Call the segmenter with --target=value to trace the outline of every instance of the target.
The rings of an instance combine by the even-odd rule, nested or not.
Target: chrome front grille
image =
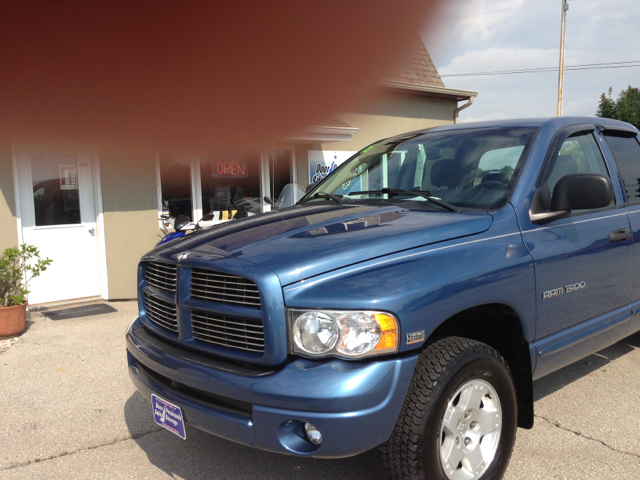
[[[233,349],[260,353],[264,352],[264,332],[262,320],[229,317],[218,314],[196,310],[191,313],[193,336],[195,340]]]
[[[191,297],[215,302],[231,304],[236,304],[254,307],[261,307],[260,297],[258,288],[256,284],[250,280],[238,276],[211,271],[203,269],[194,268],[192,271],[191,286]]]
[[[177,266],[172,264],[157,262],[147,262],[145,270],[145,280],[147,284],[169,292],[176,292],[177,274]]]
[[[144,293],[144,301],[147,317],[150,321],[156,325],[176,333],[178,332],[177,316],[175,303],[166,301],[154,296]]]

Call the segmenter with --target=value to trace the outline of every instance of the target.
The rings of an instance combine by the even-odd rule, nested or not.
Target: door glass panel
[[[220,154],[201,157],[200,164],[203,215],[213,214],[215,220],[224,220],[237,219],[261,213],[260,180],[260,163],[261,159],[259,151],[246,154]]]
[[[549,193],[553,193],[555,186],[560,179],[566,175],[580,173],[597,173],[609,177],[602,155],[592,134],[580,134],[568,138],[563,143],[555,160],[555,164],[548,181]]]
[[[628,203],[640,203],[640,145],[635,137],[627,137],[619,135],[615,131],[611,133],[605,132],[605,138],[609,147],[612,152],[619,167],[624,182]]]
[[[81,223],[77,161],[76,156],[72,154],[42,153],[31,154],[31,168],[34,206],[36,226],[47,226],[77,224]]]
[[[274,201],[277,201],[285,186],[291,182],[291,174],[292,152],[291,150],[283,149],[269,149],[269,156],[270,182],[271,195]]]
[[[187,158],[181,158],[170,156],[160,156],[161,193],[163,206],[168,208],[170,217],[174,218],[180,215],[185,215],[193,222],[192,213],[191,166],[191,160]]]

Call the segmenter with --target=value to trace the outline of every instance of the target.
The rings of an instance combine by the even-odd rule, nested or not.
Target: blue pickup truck
[[[185,438],[185,423],[239,443],[284,454],[329,458],[348,457],[380,446],[389,478],[470,479],[500,478],[507,468],[517,429],[533,427],[533,381],[640,330],[640,147],[637,130],[626,123],[606,119],[566,117],[452,125],[386,138],[362,150],[317,184],[292,207],[204,229],[156,248],[142,258],[138,268],[139,314],[126,333],[129,373],[138,390],[152,401],[156,422]]]

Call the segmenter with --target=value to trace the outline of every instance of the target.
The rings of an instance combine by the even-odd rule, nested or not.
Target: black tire
[[[500,480],[506,471],[513,448],[517,426],[517,407],[514,383],[507,364],[498,352],[484,343],[460,337],[447,337],[428,345],[420,355],[400,416],[390,440],[382,449],[386,478],[400,479],[447,480],[440,457],[441,429],[445,412],[453,396],[461,386],[475,379],[482,380],[490,384],[498,395],[502,412],[502,426],[495,456],[480,478],[482,480]]]

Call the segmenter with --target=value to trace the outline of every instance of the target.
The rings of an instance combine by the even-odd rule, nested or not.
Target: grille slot
[[[202,269],[195,268],[192,270],[191,287],[191,296],[195,298],[223,303],[244,305],[254,307],[261,307],[260,297],[258,288],[256,284],[250,280],[238,276],[220,273]]]
[[[229,317],[202,311],[192,311],[191,316],[193,335],[195,340],[233,349],[260,353],[264,352],[264,332],[262,320]]]
[[[157,262],[147,262],[145,270],[145,280],[149,285],[171,292],[176,292],[177,274],[177,266],[172,264]]]
[[[156,325],[176,333],[178,332],[176,308],[175,304],[150,295],[145,292],[144,295],[144,300],[147,316],[150,321]]]

